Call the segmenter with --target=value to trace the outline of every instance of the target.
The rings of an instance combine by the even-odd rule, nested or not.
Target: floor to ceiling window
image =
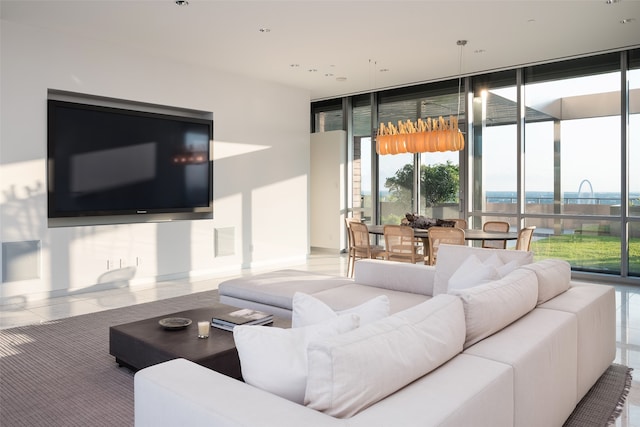
[[[371,110],[371,96],[367,94],[353,97],[352,103],[353,119],[353,137],[352,146],[350,150],[353,154],[352,167],[352,200],[351,204],[352,210],[352,217],[360,219],[367,223],[371,223],[374,215],[372,194],[374,190],[373,185],[373,179],[374,175],[372,165],[372,145],[371,131],[372,127]]]
[[[314,131],[352,128],[350,154],[353,159],[351,201],[352,211],[377,224],[398,223],[408,211],[434,218],[462,217],[468,219],[470,228],[479,228],[488,220],[508,221],[513,231],[529,226],[536,226],[532,248],[537,259],[552,257],[566,259],[575,271],[606,273],[627,277],[640,276],[640,167],[640,73],[640,50],[614,52],[467,77],[471,87],[464,93],[460,118],[466,135],[466,149],[460,152],[376,155],[372,131],[381,123],[432,118],[458,113],[458,79],[379,91],[342,99],[342,116],[338,112],[339,99],[312,104]],[[455,171],[460,190],[441,197],[433,194],[434,181],[426,177],[438,168]],[[354,116],[349,119],[345,105]]]
[[[472,78],[471,108],[472,124],[469,134],[468,151],[470,155],[470,202],[472,217],[471,225],[475,228],[480,228],[488,220],[509,222],[513,229],[517,229],[517,219],[518,181],[517,177],[518,149],[517,121],[518,117],[517,100],[516,71],[510,71],[489,74]]]
[[[538,258],[559,257],[568,260],[574,269],[590,271],[606,271],[619,273],[621,269],[621,115],[621,88],[620,55],[616,53],[553,64],[525,68],[524,102],[526,106],[524,140],[525,194],[526,198],[525,211],[527,225],[537,225],[535,241],[532,245]]]
[[[419,154],[420,175],[419,180],[419,212],[426,217],[445,219],[466,217],[461,204],[460,167],[460,153],[456,151],[446,151],[444,152],[425,152]],[[431,88],[420,101],[420,118],[436,120],[442,117],[458,116],[460,126],[463,130],[466,122],[465,115],[464,92],[460,81],[450,81]]]
[[[629,100],[629,120],[628,139],[629,143],[628,158],[629,212],[629,275],[640,276],[640,163],[640,50],[629,52],[629,69],[628,74]]]
[[[378,157],[379,171],[378,177],[380,212],[380,224],[398,224],[407,213],[418,214],[432,218],[457,218],[462,216],[460,205],[459,152],[446,152],[404,153],[392,155],[382,155]],[[453,80],[425,86],[381,92],[378,110],[378,123],[393,123],[422,120],[437,120],[442,117],[448,120],[452,115],[462,119],[459,126],[464,127],[464,102],[458,102],[464,95],[459,93],[459,80]],[[419,172],[415,173],[416,167]]]
[[[312,131],[317,132],[326,132],[336,130],[343,130],[344,126],[342,101],[339,99],[335,100],[330,100],[316,103],[313,108],[312,127]]]
[[[415,198],[416,190],[414,174],[414,154],[409,153],[392,154],[378,156],[378,197],[380,217],[379,224],[399,224],[405,214],[417,212],[418,208]],[[420,98],[411,92],[406,96],[404,92],[396,93],[392,91],[379,94],[378,120],[376,124],[382,123],[395,125],[400,121],[410,120],[415,122],[418,118],[420,102]]]

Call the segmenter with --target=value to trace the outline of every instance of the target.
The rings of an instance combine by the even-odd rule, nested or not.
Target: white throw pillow
[[[492,253],[487,259],[483,261],[483,264],[491,266],[497,269],[503,266],[504,262],[500,259],[497,253]]]
[[[497,255],[503,263],[508,263],[514,260],[517,266],[533,263],[533,253],[529,251],[523,251],[503,249],[489,249],[474,247],[463,245],[457,245],[441,244],[438,250],[438,258],[435,267],[435,271],[433,292],[433,296],[444,293],[447,293],[449,280],[453,274],[469,256],[475,255],[483,262],[492,256]]]
[[[247,325],[237,326],[232,330],[239,357],[244,381],[249,384],[300,404],[303,404],[307,378],[307,346],[311,341],[341,334],[359,327],[359,320],[357,316],[352,314],[338,317],[326,323],[295,329],[284,329],[266,326],[253,326]]]
[[[499,266],[502,266],[502,262],[496,257],[497,262],[487,262],[483,263],[476,255],[472,255],[467,258],[453,274],[448,282],[448,291],[456,289],[464,289],[482,284],[497,278],[498,272],[495,265],[499,263]]]
[[[518,261],[517,260],[513,260],[509,262],[508,262],[497,268],[498,275],[498,279],[504,277],[510,273],[514,270],[520,265]]]
[[[466,348],[487,337],[499,331],[535,308],[538,295],[538,282],[534,272],[520,267],[501,279],[470,288],[459,290],[452,290],[450,294],[459,296],[463,303],[465,315],[466,331],[466,340],[464,346]]]
[[[505,276],[517,268],[521,264],[516,260],[512,260],[505,263],[498,255],[498,253],[492,253],[482,264],[487,265],[494,267],[496,270],[496,279],[501,278]]]
[[[293,297],[292,306],[292,328],[303,327],[328,321],[345,314],[357,314],[360,320],[360,326],[388,316],[390,309],[390,303],[389,298],[385,295],[381,295],[355,307],[337,312],[332,309],[326,304],[313,296],[300,292],[296,292]]]
[[[311,408],[335,417],[347,418],[372,405],[443,364],[461,351],[465,336],[464,312],[459,298],[449,295],[440,295],[408,309],[341,335],[311,342],[308,348],[308,378],[305,399],[305,404]]]

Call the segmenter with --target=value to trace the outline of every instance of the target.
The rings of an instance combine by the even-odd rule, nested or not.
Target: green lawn
[[[592,236],[586,235],[573,234],[548,237],[532,241],[531,248],[535,255],[536,260],[548,258],[558,258],[566,260],[574,267],[607,271],[619,272],[621,255],[619,238],[614,236]],[[629,262],[631,272],[640,273],[640,239],[630,239]]]

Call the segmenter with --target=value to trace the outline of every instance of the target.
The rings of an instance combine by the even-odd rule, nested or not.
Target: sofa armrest
[[[287,400],[183,359],[175,359],[137,371],[134,378],[135,418],[135,427],[214,426],[220,427],[243,426],[281,426],[285,427],[314,426],[342,426],[345,422]]]
[[[373,260],[366,259],[355,262],[354,283],[398,291],[432,296],[435,273],[435,267],[421,264],[415,264],[382,260]]]

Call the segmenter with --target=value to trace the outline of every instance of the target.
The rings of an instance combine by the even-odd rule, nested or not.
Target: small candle
[[[199,321],[198,324],[198,338],[208,338],[209,336],[210,326],[210,322],[208,321]]]

